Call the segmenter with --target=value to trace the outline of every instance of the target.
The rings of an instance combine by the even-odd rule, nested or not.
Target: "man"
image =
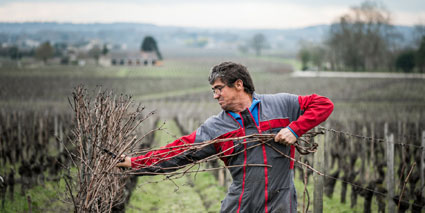
[[[169,172],[188,164],[218,153],[222,153],[220,157],[228,167],[234,181],[229,188],[226,196],[221,205],[221,212],[296,212],[297,203],[296,198],[296,193],[293,181],[293,161],[283,156],[279,152],[294,157],[295,150],[292,144],[302,135],[325,120],[332,113],[333,105],[329,99],[317,95],[299,96],[284,93],[262,95],[254,93],[255,89],[251,78],[245,66],[231,62],[225,62],[213,67],[209,76],[209,80],[214,96],[223,110],[217,115],[209,118],[192,134],[184,136],[159,150],[150,152],[144,155],[131,158],[126,156],[125,161],[117,165],[131,167],[141,172]],[[265,144],[240,140],[222,142],[210,144],[197,151],[181,149],[183,144],[194,144],[209,140],[231,138],[254,134],[272,134],[276,134],[274,141],[270,141]]]

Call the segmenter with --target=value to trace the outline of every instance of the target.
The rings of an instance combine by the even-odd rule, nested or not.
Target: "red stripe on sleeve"
[[[165,161],[182,153],[188,149],[189,145],[194,143],[196,136],[196,131],[195,131],[189,135],[184,136],[165,146],[160,148],[159,150],[149,152],[144,155],[139,156],[131,158],[131,164],[132,168],[138,169],[146,167]]]

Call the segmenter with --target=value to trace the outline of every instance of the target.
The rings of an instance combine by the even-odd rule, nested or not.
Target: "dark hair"
[[[223,62],[219,64],[214,66],[211,70],[208,80],[211,85],[218,79],[219,79],[228,86],[233,87],[235,82],[239,79],[243,81],[244,90],[246,93],[251,94],[255,91],[254,85],[250,75],[246,67],[240,64],[232,62]]]

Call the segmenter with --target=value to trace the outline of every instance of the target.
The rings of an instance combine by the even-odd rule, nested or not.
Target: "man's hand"
[[[297,139],[295,135],[287,128],[284,128],[279,131],[279,132],[275,137],[275,142],[282,143],[282,144],[291,145],[295,143]]]
[[[131,158],[124,155],[123,154],[120,158],[120,162],[115,165],[118,167],[125,167],[130,168],[131,166]]]

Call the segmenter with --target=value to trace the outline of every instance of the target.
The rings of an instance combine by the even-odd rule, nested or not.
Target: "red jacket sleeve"
[[[298,100],[301,112],[301,114],[296,121],[294,121],[288,126],[299,136],[300,136],[321,123],[327,119],[332,112],[334,107],[333,103],[329,99],[325,97],[314,94],[306,96],[298,96]]]
[[[160,148],[157,150],[148,152],[146,154],[131,158],[131,164],[132,168],[136,169],[140,169],[142,168],[151,166],[168,160],[188,150],[189,146],[194,143],[196,136],[196,131],[191,134],[184,136],[165,146]]]

